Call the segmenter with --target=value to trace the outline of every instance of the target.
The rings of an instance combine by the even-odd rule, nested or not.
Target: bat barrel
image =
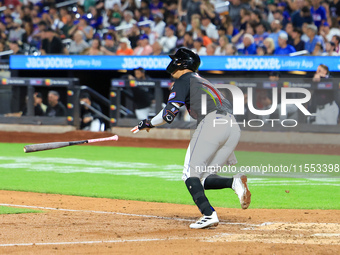
[[[40,151],[55,149],[64,147],[69,146],[87,143],[100,142],[113,140],[116,141],[118,140],[118,136],[117,135],[113,135],[115,136],[110,137],[95,139],[83,140],[79,141],[61,142],[43,143],[39,144],[27,145],[24,147],[24,152],[26,153]]]
[[[70,143],[68,142],[55,142],[51,143],[46,143],[38,144],[26,145],[24,148],[24,152],[28,153],[31,152],[41,151],[53,149],[65,147],[70,145]]]

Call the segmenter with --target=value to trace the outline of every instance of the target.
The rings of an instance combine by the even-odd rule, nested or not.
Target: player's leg
[[[204,189],[200,180],[203,175],[206,162],[210,161],[212,156],[209,152],[213,153],[217,151],[218,145],[211,143],[205,139],[206,128],[204,125],[204,119],[197,128],[194,133],[192,137],[186,154],[183,173],[183,179],[195,203],[203,215],[197,222],[190,225],[191,228],[204,228],[217,225],[219,221],[218,220],[216,212],[210,204],[204,192]]]
[[[241,205],[242,209],[246,209],[249,207],[251,200],[251,193],[249,190],[247,183],[247,176],[241,173],[240,173],[233,176],[233,178],[225,177],[220,176],[216,174],[211,174],[205,178],[204,183],[204,189],[208,190],[209,189],[217,189],[230,188],[234,190],[238,197]],[[220,159],[223,162],[223,157],[226,153],[230,152],[230,148],[227,141],[226,145],[221,148],[216,155],[213,162],[219,162],[216,160]]]
[[[203,184],[205,189],[216,189],[231,188],[233,182],[233,178],[229,178],[218,176],[216,173],[219,171],[223,170],[226,164],[236,164],[237,162],[235,155],[233,151],[238,143],[240,136],[240,129],[233,116],[229,114],[225,115],[216,114],[212,117],[219,120],[224,119],[225,122],[230,124],[222,125],[215,125],[213,131],[214,137],[210,138],[220,145],[219,146],[216,152],[212,156],[207,164],[212,168],[209,168],[216,171],[205,172],[203,178]],[[232,125],[230,123],[236,123]]]
[[[190,224],[190,228],[196,229],[200,229],[215,226],[217,226],[219,222],[217,215],[217,214],[213,208],[205,195],[204,190],[204,189],[199,178],[197,177],[189,177],[185,182],[186,186],[192,197],[195,203],[203,215],[197,222]]]
[[[234,151],[235,148],[238,143],[240,135],[240,131],[236,129],[230,132],[230,136],[222,147],[216,152],[209,165],[214,166],[218,169],[224,169],[228,165],[233,165],[237,163],[237,160]],[[233,178],[220,176],[215,173],[211,173],[210,175],[207,175],[203,182],[204,184],[204,188],[207,190],[211,189],[215,189],[232,188]]]
[[[190,228],[197,228],[195,229],[205,228],[217,225],[219,221],[216,213],[205,194],[204,189],[201,182],[199,178],[200,174],[190,170],[190,162],[191,156],[190,158],[191,153],[190,144],[186,153],[182,180],[183,179],[189,192],[192,196],[193,200],[203,215],[196,223],[190,224]]]
[[[233,178],[223,177],[212,173],[205,178],[203,183],[205,189],[215,189],[232,188],[238,196],[242,208],[246,210],[249,206],[251,199],[251,194],[248,188],[247,181],[247,177],[243,174],[238,174],[233,176]],[[237,124],[227,128],[231,129],[225,134],[229,136],[225,138],[226,142],[221,147],[215,154],[210,163],[211,166],[218,166],[220,170],[221,168],[227,164],[236,164],[237,162],[236,158],[233,152],[239,141],[240,137],[240,129]],[[232,115],[227,117],[229,124],[232,118],[233,123],[237,123]]]
[[[232,188],[233,178],[220,176],[215,173],[211,173],[211,174],[206,176],[206,177],[203,181],[204,187],[206,190],[211,189],[215,189]],[[221,150],[220,151],[216,153],[214,158],[212,160],[211,165],[215,165],[219,166],[222,170],[224,173],[223,168],[227,169],[231,166],[236,164],[237,160],[233,150],[227,159],[225,159],[224,154],[229,152],[223,152],[225,151]],[[230,149],[233,147],[229,147]]]

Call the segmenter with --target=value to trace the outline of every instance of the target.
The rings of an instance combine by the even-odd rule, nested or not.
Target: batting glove
[[[154,127],[151,123],[151,121],[147,119],[145,119],[141,121],[140,120],[139,124],[132,129],[131,132],[135,133],[140,132],[138,131],[145,129],[148,133],[150,129]]]

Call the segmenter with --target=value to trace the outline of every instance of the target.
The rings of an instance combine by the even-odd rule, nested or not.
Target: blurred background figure
[[[273,71],[269,73],[269,77],[268,75],[270,81],[278,81],[280,77],[280,72],[276,71]]]
[[[104,53],[101,49],[101,40],[97,38],[96,38],[92,40],[90,48],[87,51],[87,55],[104,55]]]
[[[313,124],[322,125],[337,125],[339,113],[339,107],[335,101],[334,94],[332,90],[321,90],[319,89],[314,91],[313,100],[316,106],[315,121]],[[313,77],[313,81],[316,82],[324,81],[330,78],[330,74],[328,66],[322,64],[318,66],[318,67]]]
[[[133,101],[135,106],[135,114],[138,120],[142,120],[148,118],[151,113],[154,115],[155,111],[152,106],[153,101],[154,93],[153,89],[141,86],[134,86],[136,87],[131,87],[131,92],[133,97]],[[123,78],[127,78],[131,80],[141,81],[149,79],[150,77],[146,75],[144,68],[140,67],[138,68],[133,70],[133,75],[131,75],[131,74]]]
[[[85,50],[86,50],[91,47],[90,46],[84,39],[84,34],[82,31],[78,30],[79,31],[76,31],[73,37],[73,41],[72,41],[68,50],[70,54],[83,54]]]
[[[51,54],[63,54],[67,53],[65,48],[60,38],[55,32],[55,31],[50,28],[48,28],[41,33],[42,37],[41,48],[40,50],[42,55]]]
[[[81,112],[80,117],[81,115],[81,129],[90,131],[95,132],[101,131],[101,127],[102,121],[101,116],[97,113],[100,112],[101,114],[101,107],[96,103],[92,101],[90,95],[87,93],[82,93],[80,96]],[[97,112],[94,111],[96,110]]]
[[[228,37],[224,35],[225,36],[221,36],[218,41],[218,45],[215,51],[215,55],[226,55],[226,47],[229,42],[229,41]]]
[[[197,37],[194,41],[193,46],[194,46],[191,50],[195,52],[196,53],[201,56],[206,55],[207,55],[206,51],[206,47],[203,46],[203,39],[201,37]]]
[[[210,44],[206,47],[206,52],[208,56],[214,56],[215,54],[216,49],[216,45],[212,43]]]
[[[335,46],[334,42],[333,42],[329,41],[331,42],[326,42],[325,45],[325,52],[322,53],[322,56],[336,56],[340,55],[335,51]]]
[[[163,54],[163,49],[162,47],[158,41],[156,41],[152,46],[153,51],[152,55],[163,55],[164,53]]]
[[[322,37],[318,35],[318,30],[317,26],[311,24],[307,26],[307,30],[306,33],[309,39],[305,44],[305,50],[312,54],[317,43],[320,43],[323,49],[324,47],[324,41]]]
[[[36,92],[35,94],[34,92],[34,116],[44,116],[46,112],[47,106],[42,103],[42,96],[40,92]],[[27,106],[28,96],[26,96],[25,99],[25,103],[23,108],[22,111],[14,113],[10,113],[4,115],[7,117],[17,117],[26,116],[27,114]]]
[[[176,28],[174,25],[170,25],[165,28],[165,36],[161,37],[158,42],[162,46],[162,50],[164,54],[167,54],[174,50],[176,46],[177,38],[175,35]]]
[[[116,38],[114,34],[110,33],[109,33],[104,36],[105,40],[104,41],[104,46],[101,47],[101,51],[105,54],[103,55],[116,55],[117,50],[118,48],[118,44],[116,42]]]
[[[282,33],[279,35],[278,42],[278,47],[275,49],[274,54],[277,55],[289,55],[291,53],[296,52],[295,48],[291,45],[287,44],[288,39],[288,35],[286,33]]]
[[[22,28],[22,25],[23,23],[21,19],[18,18],[13,21],[12,29],[10,29],[8,37],[8,40],[12,41],[16,41],[25,42],[27,41],[27,35],[25,29]]]
[[[66,107],[59,101],[60,97],[60,95],[57,91],[51,90],[48,94],[48,106],[46,110],[46,116],[51,117],[55,117],[66,116]]]
[[[305,49],[305,43],[302,39],[301,41],[302,31],[300,28],[293,28],[293,30],[291,34],[291,39],[288,40],[288,44],[292,45],[295,49],[297,51],[301,51]]]
[[[119,40],[119,47],[116,53],[118,55],[133,55],[134,52],[132,48],[131,50],[131,45],[129,39],[125,37],[124,37]]]
[[[267,56],[268,55],[273,55],[275,50],[275,46],[274,41],[272,38],[266,38],[263,43],[266,49]]]
[[[47,107],[48,106],[43,103],[42,94],[40,92],[36,92],[35,94],[34,92],[34,101],[37,106],[40,106],[41,110],[42,108],[43,114],[44,116],[46,113]]]
[[[256,53],[256,45],[254,41],[254,37],[250,34],[248,34],[248,33],[244,35],[243,40],[244,48],[240,50],[239,51],[240,54],[245,55],[255,55]]]
[[[138,46],[134,49],[134,55],[141,55],[145,56],[146,55],[150,55],[152,52],[152,48],[150,44],[149,43],[149,39],[147,35],[143,34],[142,36],[141,34],[137,43]]]
[[[13,50],[13,54],[15,55],[19,55],[24,54],[24,53],[19,45],[19,42],[17,41],[11,41],[10,40],[9,45],[10,50]]]
[[[164,18],[163,14],[160,11],[153,14],[154,21],[154,25],[152,29],[152,31],[156,33],[158,37],[159,38],[163,36],[165,30],[166,24],[163,20]]]

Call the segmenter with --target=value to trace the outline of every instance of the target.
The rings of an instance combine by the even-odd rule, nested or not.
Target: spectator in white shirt
[[[205,30],[206,34],[213,42],[217,42],[217,41],[219,37],[218,31],[215,25],[213,24],[208,16],[203,16],[202,19],[202,29]]]
[[[333,42],[326,42],[325,45],[325,52],[321,54],[323,55],[321,56],[338,56],[338,54],[335,50],[335,43]]]
[[[133,18],[133,13],[131,11],[127,10],[123,12],[123,20],[120,24],[121,27],[123,27],[123,36],[127,38],[132,29],[132,26],[138,22],[134,19]]]
[[[154,27],[153,25],[152,31],[156,33],[158,36],[158,38],[160,38],[164,35],[164,31],[166,26],[166,23],[163,21],[164,17],[162,13],[161,12],[157,12],[153,15],[154,21]]]
[[[170,25],[165,28],[165,36],[162,37],[159,41],[159,42],[163,49],[163,53],[166,54],[170,53],[176,47],[177,37],[174,35],[176,28],[174,25]]]
[[[78,30],[79,31],[76,31],[73,37],[73,40],[70,45],[69,49],[69,53],[72,54],[82,54],[85,50],[89,48],[91,46],[82,38],[84,38],[84,34],[82,31]]]
[[[113,9],[113,6],[116,4],[118,4],[120,8],[121,4],[121,1],[119,0],[103,0],[105,1],[100,1],[100,3],[95,7],[98,9],[100,9],[104,7],[105,9],[106,10]],[[84,1],[80,0],[79,3],[83,2]],[[98,0],[97,2],[99,2]]]
[[[340,29],[335,27],[330,29],[328,22],[324,22],[324,23],[320,25],[320,29],[319,30],[320,34],[324,39],[325,42],[329,42],[331,41],[333,36],[336,35],[340,36]]]
[[[145,34],[149,37],[149,44],[151,45],[155,44],[154,43],[158,38],[157,34],[153,31],[151,29],[150,24],[144,24],[141,28],[141,29],[144,33]]]
[[[131,11],[127,10],[125,12],[124,10],[123,17],[123,21],[119,24],[122,26],[132,25],[137,23],[137,21],[133,19],[133,13]]]
[[[202,55],[207,55],[206,49],[203,45],[203,39],[200,37],[199,37],[194,40],[194,48],[190,49],[194,52],[201,56]]]
[[[221,36],[218,41],[219,45],[217,47],[215,51],[215,55],[226,55],[226,47],[229,42],[229,41],[228,37],[224,35],[225,36]]]

